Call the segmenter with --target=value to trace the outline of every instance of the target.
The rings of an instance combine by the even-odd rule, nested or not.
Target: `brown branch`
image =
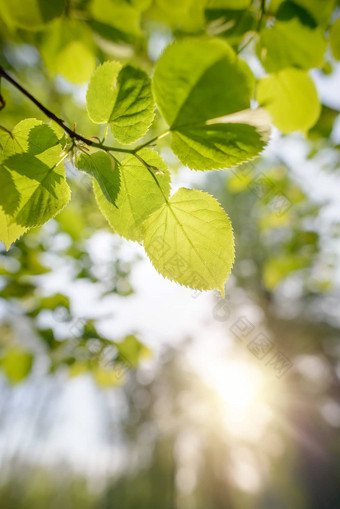
[[[0,77],[2,77],[10,83],[32,102],[49,118],[55,122],[69,135],[71,139],[75,140],[80,141],[85,144],[92,147],[99,148],[105,151],[113,151],[125,153],[132,153],[132,154],[136,151],[132,149],[126,149],[107,146],[89,139],[83,136],[65,125],[64,121],[47,108],[37,99],[29,92],[19,83],[13,78],[0,66]]]

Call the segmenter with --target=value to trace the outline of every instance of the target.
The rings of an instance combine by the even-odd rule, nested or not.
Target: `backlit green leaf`
[[[207,122],[204,126],[181,129],[173,131],[172,148],[183,164],[191,168],[202,171],[217,168],[230,167],[251,159],[260,153],[269,137],[270,131],[270,120],[263,110],[245,110],[239,113],[229,115]]]
[[[297,17],[294,17],[287,21],[276,21],[275,24],[262,30],[260,40],[257,49],[258,54],[265,69],[269,72],[274,72],[287,67],[296,67],[306,69],[320,67],[323,62],[323,58],[326,48],[326,41],[322,33],[321,29],[308,26],[301,23]]]
[[[164,276],[183,285],[200,290],[218,289],[224,296],[224,284],[231,270],[234,259],[234,243],[232,227],[228,217],[215,198],[206,193],[196,190],[180,188],[167,203],[153,213],[144,223],[144,248],[155,268]]]
[[[288,68],[276,73],[272,74],[258,81],[257,98],[259,103],[271,114],[274,124],[285,134],[290,132],[299,130],[305,132],[315,124],[320,114],[321,108],[316,88],[312,79],[307,72],[292,68]]]
[[[74,40],[61,49],[61,50],[58,54],[55,62],[57,71],[70,82],[76,84],[81,84],[90,79],[96,65],[96,60],[93,51],[84,42],[80,41]]]
[[[9,249],[12,243],[23,235],[28,229],[16,223],[12,216],[6,213],[0,205],[0,239],[5,245],[7,250]]]
[[[48,126],[41,121],[33,118],[28,118],[19,122],[13,129],[11,135],[3,131],[0,131],[0,144],[1,142],[0,152],[1,156],[0,161],[7,158],[13,154],[27,152],[34,154],[41,152],[57,144],[58,140],[56,133]]]
[[[150,149],[144,149],[139,152],[139,156],[148,164],[154,168],[149,171],[135,156],[129,155],[124,159],[120,167],[120,190],[114,205],[106,198],[96,181],[94,181],[94,189],[96,198],[100,209],[114,231],[120,235],[130,240],[136,240],[140,241],[142,237],[142,224],[147,217],[164,203],[165,197],[169,197],[170,187],[170,176],[164,162],[158,154]],[[151,172],[157,172],[157,168],[161,172],[153,176]],[[156,177],[161,189],[157,186]]]
[[[294,3],[299,5],[308,11],[312,16],[316,22],[326,26],[332,11],[334,7],[334,0],[294,0]]]
[[[150,80],[146,73],[131,66],[125,66],[119,74],[117,83],[118,93],[110,119],[110,124],[114,137],[122,143],[130,143],[138,139],[145,134],[152,122],[154,115],[154,105]]]
[[[4,354],[0,359],[0,367],[7,377],[11,384],[15,384],[20,382],[25,379],[30,372],[32,367],[33,361],[33,355],[25,351],[18,347],[9,347],[5,349]]]
[[[147,130],[151,124],[154,116],[154,104],[152,95],[150,79],[145,72],[128,65],[121,69],[121,65],[117,62],[106,62],[97,69],[90,82],[87,93],[87,107],[90,118],[97,123],[109,123],[113,134],[116,139],[123,143],[130,143],[140,138]]]
[[[61,15],[64,9],[65,4],[64,0],[13,0],[0,0],[0,14],[10,26],[15,26],[30,30],[35,30],[43,27],[44,24]]]
[[[8,147],[3,158],[0,175],[0,206],[7,216],[10,216],[13,223],[13,235],[16,231],[16,225],[27,228],[43,224],[65,206],[70,198],[70,190],[65,179],[65,173],[61,161],[61,149],[54,131],[48,126],[29,118],[25,123],[20,123],[13,131],[15,143]],[[7,244],[9,240],[9,224],[6,216],[7,229],[3,234]],[[27,129],[28,125],[34,125],[32,129]]]
[[[264,146],[267,138],[264,134],[267,129],[258,130],[254,122],[249,125],[234,125],[235,120],[231,120],[231,126],[225,116],[249,108],[254,86],[254,78],[247,64],[238,57],[226,42],[218,39],[194,38],[174,43],[166,49],[156,65],[153,82],[156,101],[173,134],[172,148],[183,164],[187,165],[191,168],[201,170],[219,169],[250,159],[260,152]],[[243,115],[239,124],[248,123]]]
[[[118,166],[112,157],[107,153],[103,151],[98,151],[91,154],[82,154],[79,158],[77,164],[78,168],[88,173],[95,178],[100,188],[102,193],[107,201],[114,204],[119,192],[120,182],[120,176]]]
[[[146,346],[133,335],[129,335],[124,338],[122,342],[116,344],[118,351],[118,356],[117,360],[125,364],[127,368],[133,368],[137,367],[141,359],[146,358],[151,356],[151,350]]]
[[[127,0],[92,0],[90,7],[90,11],[93,17],[96,21],[114,28],[117,34],[117,39],[125,38],[123,34],[127,34],[132,40],[142,35],[140,27],[140,13],[138,9]]]
[[[88,115],[93,122],[98,123],[106,123],[110,119],[117,95],[117,90],[116,83],[119,72],[121,69],[121,64],[118,62],[113,61],[109,62],[106,62],[97,68],[90,81],[87,91],[86,99]]]
[[[36,154],[38,154],[57,145],[58,141],[56,134],[50,127],[38,120],[28,118],[18,123],[14,128],[11,135],[3,131],[0,132],[0,164],[0,238],[5,244],[8,250],[11,244],[27,231],[29,224],[22,224],[22,219],[16,219],[16,214],[19,209],[19,205],[21,198],[21,192],[17,185],[15,176],[6,165],[4,161],[14,162],[10,157],[23,158],[29,164]],[[30,172],[30,168],[28,165],[25,171]],[[59,156],[60,150],[60,146],[57,150]],[[26,194],[30,192],[26,190]]]

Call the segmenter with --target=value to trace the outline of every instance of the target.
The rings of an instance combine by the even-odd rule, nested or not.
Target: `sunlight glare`
[[[211,380],[213,386],[217,393],[219,401],[219,410],[224,423],[229,432],[235,435],[255,438],[262,434],[263,428],[267,424],[270,413],[266,401],[265,378],[264,374],[251,363],[231,361],[216,369],[214,369]]]

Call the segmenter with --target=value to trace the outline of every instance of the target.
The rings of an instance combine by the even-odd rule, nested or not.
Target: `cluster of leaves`
[[[39,229],[32,230],[30,236],[23,236],[10,251],[0,254],[0,274],[1,278],[0,299],[1,306],[6,308],[6,316],[0,326],[0,369],[12,384],[19,383],[36,370],[37,365],[44,364],[46,373],[65,372],[71,377],[88,372],[101,387],[107,387],[123,383],[127,372],[135,368],[141,359],[150,355],[148,348],[131,332],[125,336],[109,338],[99,331],[99,327],[108,316],[90,312],[80,315],[74,310],[75,300],[60,292],[46,293],[45,283],[52,271],[51,266],[68,263],[72,285],[79,282],[90,292],[95,292],[102,302],[107,295],[119,294],[122,298],[134,292],[129,281],[130,264],[121,259],[118,242],[107,248],[113,261],[104,264],[90,256],[86,247],[88,240],[98,229],[103,227],[104,219],[99,211],[94,213],[94,205],[89,199],[89,190],[84,186],[73,181],[73,191],[76,196],[79,191],[78,208],[73,204],[65,209],[49,225],[49,232]],[[91,226],[84,225],[91,219]],[[64,239],[62,246],[57,239]],[[79,207],[80,199],[84,204]]]
[[[65,139],[63,132],[33,119],[27,119],[18,124],[11,133],[3,131],[1,135],[2,155],[2,219],[4,223],[2,239],[8,245],[29,228],[43,224],[64,208],[70,198],[70,192],[61,164],[70,151],[78,150],[82,152],[77,158],[75,166],[91,175],[98,204],[114,231],[128,239],[143,242],[144,248],[159,273],[182,284],[199,289],[223,288],[234,259],[233,233],[228,217],[213,197],[196,190],[180,188],[170,199],[170,175],[160,155],[149,148],[124,149],[128,154],[121,162],[112,154],[112,150],[99,143],[99,150],[88,152]],[[157,64],[153,79],[153,90],[158,106],[169,126],[172,136],[172,148],[183,164],[198,170],[228,167],[252,158],[261,151],[268,137],[261,111],[248,111],[253,92],[254,78],[246,63],[239,59],[226,42],[215,39],[195,39],[175,43],[167,49]],[[102,64],[91,78],[87,93],[87,110],[92,121],[110,126],[113,136],[122,143],[128,144],[140,138],[148,130],[154,115],[154,107],[151,83],[146,73],[129,65],[124,67],[115,61]],[[173,264],[181,266],[182,270],[173,277]],[[187,62],[194,66],[195,72],[189,73]]]
[[[69,155],[77,168],[91,176],[98,205],[114,232],[128,239],[142,243],[154,267],[166,278],[199,290],[218,289],[223,295],[225,283],[234,261],[233,231],[228,216],[213,197],[198,190],[181,188],[170,196],[170,173],[158,152],[147,147],[161,137],[171,135],[171,148],[182,164],[198,171],[228,168],[255,158],[268,143],[270,128],[265,109],[271,114],[273,122],[284,134],[298,130],[306,133],[316,122],[320,114],[320,105],[315,86],[307,69],[323,66],[327,34],[335,58],[339,57],[338,21],[329,29],[333,5],[332,0],[307,2],[302,0],[261,3],[253,7],[250,1],[219,0],[172,2],[140,0],[126,1],[99,0],[66,3],[67,18],[61,17],[65,7],[63,0],[54,3],[31,0],[23,6],[19,1],[16,9],[2,1],[4,21],[9,27],[38,30],[51,21],[51,29],[43,34],[41,52],[50,72],[60,73],[72,82],[90,79],[86,97],[88,115],[94,124],[106,124],[103,141],[88,141],[89,149],[79,137],[68,134],[60,127],[29,119],[20,122],[11,132],[1,130],[0,234],[7,247],[30,228],[41,225],[61,211],[70,200],[70,189],[66,181],[63,162]],[[124,65],[117,61],[106,61],[94,71],[95,58],[85,54],[93,42],[88,43],[89,29],[106,39],[137,44],[143,19],[161,20],[169,16],[168,23],[172,28],[180,21],[181,29],[194,35],[179,39],[167,47],[157,62],[151,80],[145,71],[128,63]],[[267,75],[257,81],[247,64],[234,50],[256,38],[256,53]],[[133,148],[121,147],[135,142],[145,135],[154,120],[155,105],[168,127],[165,132]],[[71,12],[77,12],[84,20],[71,31]],[[118,145],[104,145],[108,128]],[[197,11],[190,24],[184,10]],[[255,97],[261,108],[251,109],[251,102]],[[69,35],[61,40],[60,34],[65,32]],[[117,158],[119,153],[127,155],[122,159]]]

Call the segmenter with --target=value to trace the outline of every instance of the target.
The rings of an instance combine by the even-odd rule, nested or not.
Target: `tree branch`
[[[108,146],[98,142],[92,140],[85,137],[69,128],[64,122],[64,121],[47,108],[37,99],[12,77],[0,66],[0,77],[2,77],[10,83],[32,102],[49,118],[55,122],[69,135],[71,139],[79,141],[87,145],[92,147],[99,148],[105,151],[112,151],[124,153],[129,153],[133,154],[139,149],[127,149]]]

